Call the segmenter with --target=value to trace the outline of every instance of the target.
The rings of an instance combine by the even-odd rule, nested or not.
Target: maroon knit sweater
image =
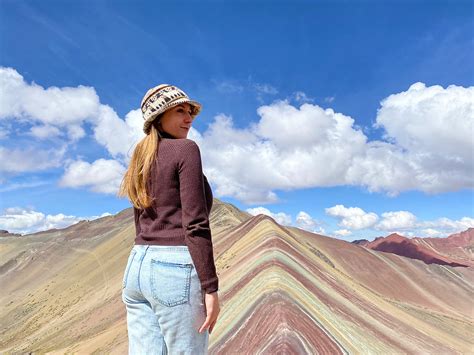
[[[187,245],[201,283],[201,288],[207,293],[218,291],[218,279],[214,262],[213,249],[209,217],[213,202],[212,190],[203,172],[199,146],[191,139],[177,139],[164,131],[163,138],[159,144],[159,148],[152,166],[148,185],[151,196],[155,199],[151,207],[144,209],[134,209],[136,233],[135,244],[154,245]]]

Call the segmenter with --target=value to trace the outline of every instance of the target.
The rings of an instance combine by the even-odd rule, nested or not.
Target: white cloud
[[[311,104],[306,103],[297,108],[284,101],[276,101],[270,105],[261,106],[257,110],[260,120],[243,129],[233,127],[232,116],[220,114],[203,134],[202,146],[207,171],[212,173],[218,195],[230,196],[247,203],[269,203],[278,200],[275,190],[347,185],[363,186],[372,192],[384,192],[393,197],[403,191],[416,190],[432,193],[457,190],[474,187],[472,155],[474,144],[471,137],[473,121],[472,96],[473,88],[451,87],[444,89],[438,86],[427,88],[420,84],[415,84],[406,92],[393,95],[382,101],[377,120],[377,127],[386,128],[385,141],[369,141],[351,117]],[[434,146],[439,135],[443,145],[450,145],[447,155],[443,155],[444,148]],[[425,122],[435,116],[437,123],[432,127]],[[421,90],[428,92],[423,100],[416,99]],[[443,133],[443,121],[446,128],[453,124],[448,135]],[[454,143],[459,135],[460,142],[456,147]],[[412,127],[422,127],[423,133]],[[405,100],[397,100],[401,96]]]
[[[283,212],[275,213],[272,212],[266,208],[262,207],[257,207],[253,208],[250,208],[246,209],[247,212],[254,216],[259,214],[263,214],[272,217],[278,224],[283,225],[287,225],[291,224],[291,216]]]
[[[104,213],[100,216],[84,217],[80,217],[69,215],[65,215],[61,213],[54,215],[47,214],[29,209],[17,207],[9,207],[11,208],[6,208],[0,216],[0,229],[4,229],[11,233],[28,234],[55,228],[60,229],[67,227],[85,219],[90,220],[110,215],[108,212]]]
[[[231,115],[218,114],[203,134],[192,129],[188,138],[196,139],[202,150],[204,169],[214,187],[217,197],[228,196],[249,204],[265,204],[279,201],[276,191],[305,188],[348,185],[363,186],[372,192],[384,192],[392,196],[408,190],[419,190],[430,193],[452,191],[474,187],[474,144],[472,136],[474,118],[473,107],[473,87],[466,88],[452,85],[445,89],[440,86],[427,87],[422,83],[415,83],[407,91],[391,95],[382,101],[378,112],[376,126],[385,129],[384,141],[370,141],[349,116],[307,102],[296,108],[284,99],[256,109],[260,119],[243,128],[234,128]],[[0,67],[0,83],[6,94],[0,96],[0,119],[6,121],[13,119],[34,125],[29,134],[39,139],[59,137],[65,133],[69,140],[76,141],[86,135],[82,125],[86,121],[92,125],[94,137],[120,165],[126,165],[137,142],[145,135],[142,131],[143,120],[139,109],[132,110],[122,120],[111,107],[101,104],[94,88],[81,86],[60,88],[54,87],[44,88],[34,83],[28,84],[14,69]],[[54,150],[1,148],[0,155],[6,160],[0,170],[16,173],[59,166],[62,156],[52,155],[53,159],[45,160],[45,154]],[[250,78],[246,83],[224,82],[217,86],[236,93],[242,88],[251,88],[259,93],[274,94],[278,91],[268,84],[257,84]],[[305,101],[308,96],[299,93],[300,100]],[[32,151],[32,159],[21,160]]]
[[[365,229],[371,227],[375,224],[379,217],[373,212],[368,213],[358,207],[346,207],[343,205],[336,205],[325,209],[326,214],[340,219],[339,226],[344,227],[355,230]]]
[[[463,217],[458,220],[454,220],[444,217],[431,221],[418,221],[415,215],[408,211],[392,211],[391,212],[381,213],[383,218],[374,228],[378,230],[382,230],[393,233],[394,232],[409,236],[430,237],[445,237],[451,234],[466,230],[466,229],[474,227],[474,218],[468,217]]]
[[[307,213],[301,210],[296,217],[295,226],[302,229],[315,233],[325,233],[324,228],[321,227],[318,222],[314,219]],[[292,219],[291,215],[281,212],[275,213],[264,207],[247,208],[246,211],[252,215],[256,215],[261,214],[267,215],[273,218],[279,224],[284,226],[288,226],[292,225]]]
[[[395,211],[393,212],[386,212],[381,214],[383,218],[375,227],[376,229],[381,230],[389,231],[396,230],[402,230],[411,229],[415,227],[417,222],[416,221],[416,216],[410,212],[406,211]]]
[[[20,208],[7,208],[4,212],[0,217],[0,228],[8,231],[12,233],[29,233],[32,229],[37,228],[39,224],[44,223],[45,215],[42,213],[34,211],[24,210]]]
[[[0,84],[3,90],[0,100],[0,119],[6,120],[11,119],[18,119],[34,124],[30,129],[30,135],[40,139],[52,138],[62,135],[65,131],[70,140],[76,141],[85,136],[85,132],[82,126],[86,121],[93,125],[94,136],[98,143],[104,146],[113,157],[126,159],[127,154],[144,135],[142,131],[143,120],[139,109],[131,111],[127,114],[125,120],[120,119],[113,109],[106,105],[101,104],[94,88],[81,86],[75,88],[69,87],[54,87],[44,88],[34,83],[28,84],[18,72],[11,68],[0,67]]]
[[[408,91],[391,95],[383,100],[377,116],[376,126],[384,128],[388,139],[396,141],[399,146],[412,152],[425,152],[430,154],[433,159],[445,161],[454,160],[454,163],[473,164],[473,135],[474,111],[473,107],[474,97],[474,87],[465,88],[460,86],[450,85],[445,89],[438,85],[427,87],[421,81],[410,86]]]
[[[30,84],[26,83],[21,75],[15,70],[11,68],[0,67],[0,87],[2,87],[2,95],[0,95],[0,119],[14,118],[33,123],[40,122],[46,125],[56,126],[66,128],[70,125],[79,125],[85,120],[96,116],[99,105],[99,99],[93,87],[86,87],[81,85],[75,88],[71,87],[50,87],[46,89],[34,83]]]
[[[269,140],[280,149],[296,150],[298,149],[318,160],[323,160],[327,163],[330,154],[336,158],[340,155],[350,156],[354,153],[353,149],[346,149],[345,145],[355,145],[354,149],[361,148],[365,145],[366,138],[361,132],[352,129],[354,120],[347,116],[336,113],[331,109],[323,109],[316,105],[305,103],[299,109],[292,106],[287,101],[278,101],[269,106],[261,106],[257,111],[261,118],[255,128],[255,133],[264,140]],[[347,140],[344,145],[341,139],[343,137]]]
[[[422,188],[416,176],[417,172],[417,167],[410,161],[409,157],[405,156],[402,150],[395,146],[388,143],[377,141],[367,143],[362,154],[354,155],[350,166],[346,172],[346,183],[353,185],[360,185],[364,186],[371,192],[381,192],[385,191],[391,196],[395,196],[402,191]]]
[[[24,173],[26,172],[39,171],[62,166],[62,160],[66,151],[66,146],[64,146],[57,148],[45,150],[36,148],[31,146],[23,149],[10,149],[0,146],[0,161],[2,162],[0,165],[0,173],[5,174]]]
[[[213,184],[217,196],[235,196],[239,199],[250,204],[258,204],[264,202],[276,201],[276,195],[267,184],[271,181],[279,179],[278,170],[271,168],[275,159],[275,152],[271,145],[259,142],[257,137],[248,130],[234,129],[231,117],[224,115],[218,115],[203,136],[196,141],[202,149],[203,165],[206,175]]]
[[[335,186],[345,183],[345,173],[350,165],[354,152],[364,151],[366,137],[362,133],[351,128],[353,121],[350,117],[335,113],[332,109],[324,110],[317,106],[304,103],[299,110],[285,102],[280,101],[270,106],[261,106],[258,111],[262,118],[257,124],[253,123],[246,129],[234,128],[232,117],[223,114],[216,116],[203,136],[201,145],[203,156],[203,162],[206,174],[214,183],[218,196],[228,195],[250,204],[276,202],[276,195],[274,189],[292,189],[319,186]]]
[[[86,135],[85,131],[80,124],[71,124],[66,128],[68,133],[68,137],[73,141],[76,141],[82,138]]]
[[[419,223],[419,227],[424,227],[440,229],[444,231],[448,231],[455,232],[465,230],[469,228],[474,228],[474,218],[470,217],[463,217],[459,220],[452,220],[448,218],[444,217],[433,221],[424,221]]]
[[[297,216],[296,219],[296,226],[300,228],[311,232],[323,234],[325,232],[324,228],[319,225],[318,221],[313,218],[307,213],[303,211],[300,211]]]
[[[41,139],[46,139],[55,137],[60,136],[61,131],[57,127],[48,125],[41,125],[39,126],[35,126],[31,127],[30,132],[31,135],[36,138]]]
[[[72,162],[68,165],[64,174],[59,182],[59,186],[64,187],[78,188],[79,187],[88,187],[91,191],[100,193],[113,194],[117,193],[125,171],[125,167],[118,162],[114,160],[99,159],[91,163],[89,163],[81,160]]]
[[[139,109],[131,111],[127,114],[125,120],[120,119],[113,109],[106,105],[101,105],[94,130],[94,136],[98,143],[104,146],[113,157],[127,157],[126,161],[131,157],[134,148],[140,139],[146,135],[142,132],[143,122],[144,122]]]
[[[352,233],[352,232],[346,229],[340,229],[342,230],[338,230],[334,231],[334,234],[341,237],[345,237],[351,235]]]
[[[401,155],[411,166],[406,175],[401,181],[395,177],[391,184],[386,184],[388,188],[397,191],[405,190],[404,185],[410,185],[407,180],[412,179],[416,188],[429,193],[434,193],[458,190],[462,188],[473,188],[474,160],[474,141],[473,137],[474,125],[474,87],[465,88],[460,86],[450,85],[445,89],[438,85],[428,87],[419,82],[414,84],[405,92],[391,95],[382,101],[379,109],[375,126],[385,128],[385,138],[389,141],[394,142],[397,147],[405,153]]]
[[[441,232],[437,230],[430,228],[426,228],[428,229],[422,229],[421,232],[424,237],[445,237],[444,233]]]
[[[348,208],[342,205],[337,205],[326,209],[325,210],[327,214],[340,219],[338,225],[346,228],[334,232],[334,234],[344,236],[343,234],[354,230],[369,229],[391,233],[396,233],[410,237],[414,236],[423,237],[445,237],[451,234],[463,231],[469,228],[474,228],[474,218],[468,217],[463,217],[458,220],[453,220],[444,217],[431,221],[418,221],[416,216],[412,213],[408,211],[393,211],[383,212],[380,220],[377,214],[373,213],[367,213],[359,207],[352,207]]]
[[[15,70],[11,68],[0,67],[0,84],[2,91],[0,98],[0,119],[6,122],[14,120],[32,125],[27,134],[39,140],[55,138],[61,138],[65,134],[69,141],[76,141],[84,137],[86,133],[82,126],[87,120],[93,127],[94,137],[98,143],[106,148],[111,156],[119,160],[108,165],[119,166],[128,162],[136,144],[144,135],[142,129],[143,121],[139,109],[131,111],[126,115],[125,120],[120,119],[113,109],[106,105],[101,105],[94,88],[81,86],[76,88],[66,87],[61,88],[55,87],[44,88],[34,83],[26,83],[21,75]],[[60,139],[53,142],[60,142],[58,147],[46,149],[29,144],[24,148],[10,148],[0,147],[0,158],[2,162],[0,172],[11,175],[20,173],[38,171],[59,167],[65,164],[64,157],[70,143]],[[80,182],[76,180],[71,169],[77,169],[79,165],[72,165],[61,180],[60,186],[81,186]],[[102,186],[86,179],[82,179],[82,184],[92,186],[92,190],[99,192],[114,191],[117,186],[116,181]],[[103,174],[108,177],[111,173],[115,177],[120,169],[115,168],[111,172]],[[96,176],[93,180],[100,181],[100,177]]]

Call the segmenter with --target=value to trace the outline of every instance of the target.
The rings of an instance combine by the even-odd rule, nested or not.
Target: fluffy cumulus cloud
[[[126,158],[130,150],[143,135],[142,128],[143,121],[140,115],[139,109],[131,111],[126,115],[125,120],[120,118],[110,106],[101,104],[98,96],[94,88],[82,86],[74,87],[54,87],[44,88],[34,83],[27,83],[17,71],[11,68],[0,67],[0,84],[3,90],[0,99],[0,120],[6,121],[13,120],[31,124],[28,134],[39,139],[43,139],[66,136],[67,140],[74,141],[83,138],[86,134],[83,126],[86,122],[91,125],[97,143],[105,147],[112,156],[118,158]]]
[[[453,220],[446,218],[442,218],[438,220],[432,221],[420,221],[416,223],[412,229],[401,228],[399,229],[393,230],[390,232],[396,232],[403,235],[411,237],[413,236],[420,237],[447,237],[452,234],[464,231],[469,228],[474,228],[474,219],[469,217],[464,217],[459,220]],[[448,224],[444,223],[448,221]]]
[[[337,236],[342,237],[346,237],[352,234],[353,233],[349,230],[345,229],[342,229],[334,231],[334,234]]]
[[[49,125],[40,125],[36,126],[32,126],[30,129],[30,134],[35,138],[39,138],[37,139],[43,140],[51,138],[58,137],[61,135],[61,130],[57,127]],[[85,135],[84,129],[80,129],[82,130],[77,132],[74,136],[74,140],[78,139]]]
[[[307,213],[303,211],[300,211],[296,217],[296,226],[302,229],[312,232],[321,234],[325,233],[325,231],[318,221],[313,218]]]
[[[360,131],[352,129],[353,119],[329,109],[324,110],[320,107],[304,103],[299,110],[285,101],[280,101],[272,105],[259,107],[258,112],[262,119],[257,123],[253,123],[247,128],[242,129],[234,127],[232,117],[222,114],[215,117],[208,130],[204,132],[201,146],[204,158],[203,163],[207,174],[215,184],[217,195],[227,195],[252,204],[274,202],[278,200],[274,189],[282,189],[286,190],[319,186],[337,186],[345,183],[345,173],[350,166],[354,152],[363,152],[366,138]]]
[[[414,214],[408,211],[393,211],[383,212],[380,217],[376,214],[372,212],[368,213],[358,207],[346,207],[343,205],[337,205],[325,209],[326,214],[339,220],[338,225],[345,228],[332,232],[334,235],[344,237],[351,235],[353,230],[382,231],[388,234],[393,233],[398,233],[408,237],[416,236],[419,237],[446,237],[451,234],[463,231],[469,228],[474,228],[474,218],[468,217],[463,217],[458,220],[453,220],[444,217],[431,221],[418,220]]]
[[[421,232],[422,232],[424,236],[429,237],[443,237],[445,236],[443,232],[430,228],[425,228],[427,229],[422,229]]]
[[[387,190],[394,194],[409,189],[417,189],[430,193],[444,192],[474,187],[472,176],[474,172],[474,141],[472,137],[474,126],[474,87],[465,88],[460,86],[451,85],[446,88],[437,85],[429,87],[419,82],[410,86],[407,91],[391,95],[383,100],[379,109],[375,126],[385,129],[384,139],[391,144],[367,148],[366,164],[359,168],[354,164],[350,177],[357,183],[361,183],[374,190]],[[392,178],[387,180],[384,172],[388,170]],[[364,176],[367,171],[374,174]],[[382,180],[377,176],[382,174]],[[367,169],[370,165],[374,169]],[[362,163],[360,158],[357,163]]]
[[[337,205],[325,209],[326,214],[339,219],[339,226],[354,230],[366,229],[371,227],[377,222],[378,218],[377,214],[370,212],[366,212],[362,209],[358,207],[346,207],[343,205]]]
[[[291,224],[291,216],[287,214],[282,212],[274,213],[267,209],[268,208],[261,207],[257,207],[255,208],[250,208],[246,209],[246,212],[250,213],[251,215],[255,216],[259,214],[263,214],[272,217],[278,224],[283,225],[287,225]]]
[[[454,232],[465,230],[469,228],[474,228],[474,218],[470,217],[464,217],[459,220],[454,220],[445,217],[430,221],[422,221],[417,224],[421,228],[425,228],[433,230],[434,227],[437,231]]]
[[[81,187],[88,187],[92,191],[100,193],[115,194],[118,192],[118,188],[125,172],[125,168],[121,164],[114,160],[99,159],[92,163],[89,163],[81,160],[73,161],[69,163],[63,176],[59,182],[59,186],[64,187],[78,188]]]
[[[67,215],[60,213],[55,215],[47,214],[30,209],[28,209],[17,207],[12,207],[4,209],[0,215],[0,229],[5,230],[11,233],[24,234],[28,234],[55,228],[59,229],[64,228],[83,220],[91,220],[110,215],[110,213],[104,213],[100,216],[82,217]]]
[[[406,92],[391,95],[382,101],[378,114],[376,125],[384,128],[386,132],[386,138],[395,142],[401,147],[411,152],[422,152],[429,153],[431,158],[436,161],[440,160],[449,165],[466,164],[472,169],[473,153],[474,93],[474,87],[467,88],[451,85],[445,89],[438,85],[427,87],[422,82],[414,83]]]
[[[20,74],[12,68],[0,67],[0,85],[2,88],[2,94],[0,97],[0,119],[7,119],[14,118],[25,122],[40,123],[50,127],[62,127],[61,131],[67,131],[69,126],[80,126],[84,120],[97,116],[97,110],[100,105],[99,100],[94,88],[82,86],[74,87],[50,87],[46,89],[34,83],[28,84]]]
[[[62,146],[54,149],[46,149],[38,148],[33,146],[21,148],[15,148],[11,149],[0,146],[0,161],[2,162],[0,165],[0,174],[7,176],[15,174],[39,171],[60,167],[63,163],[63,159],[66,151],[66,146]]]
[[[53,168],[65,167],[65,174],[60,181],[60,186],[65,187],[87,186],[93,191],[103,193],[114,193],[118,188],[118,175],[125,170],[136,143],[145,135],[142,131],[143,120],[138,109],[130,111],[122,120],[110,106],[101,104],[95,88],[82,86],[74,87],[51,87],[45,88],[35,83],[27,83],[21,75],[13,68],[0,67],[0,84],[2,91],[0,98],[0,107],[1,139],[6,139],[13,131],[12,121],[15,127],[26,125],[25,133],[20,129],[16,129],[17,134],[28,136],[26,145],[20,142],[17,147],[0,147],[2,183],[6,183],[8,177],[27,172],[37,172]],[[91,128],[95,141],[104,147],[113,159],[104,164],[104,158],[87,164],[78,157],[74,164],[67,158],[68,148],[86,135],[84,127],[87,123]],[[47,150],[40,143],[45,140],[50,140]],[[96,171],[96,167],[113,168],[100,172]],[[83,169],[85,164],[92,169],[86,174]],[[102,177],[109,179],[106,183]]]
[[[471,136],[473,129],[473,88],[451,86],[444,88],[437,86],[427,87],[421,83],[415,83],[406,91],[392,95],[383,100],[377,115],[376,126],[384,131],[383,140],[369,141],[351,117],[307,102],[297,107],[284,100],[261,106],[256,110],[261,119],[244,128],[234,128],[232,116],[223,114],[217,115],[207,131],[202,134],[203,139],[201,143],[206,168],[216,186],[218,195],[230,196],[247,203],[269,203],[278,201],[276,190],[345,185],[365,186],[370,192],[381,192],[393,196],[407,190],[419,190],[429,193],[447,192],[474,187],[472,176],[474,172],[473,158],[474,142]]]
[[[126,115],[125,120],[120,119],[115,111],[107,105],[102,105],[99,109],[99,113],[96,119],[94,129],[94,137],[98,143],[104,146],[108,151],[111,156],[118,159],[123,158],[128,161],[136,144],[144,135],[142,131],[143,119],[141,115],[140,109],[133,110]]]
[[[383,100],[377,115],[375,126],[383,129],[385,142],[369,142],[366,154],[356,158],[348,174],[348,182],[367,186],[369,190],[376,191],[386,190],[391,194],[397,194],[402,191],[418,189],[430,193],[446,192],[474,187],[472,176],[474,172],[474,142],[472,135],[474,124],[474,87],[464,87],[452,85],[445,88],[437,85],[429,87],[419,82],[410,86],[407,91],[391,95]]]
[[[385,231],[402,230],[413,229],[416,225],[416,216],[410,212],[406,211],[397,211],[395,212],[388,212],[382,213],[382,219],[375,227],[376,229]]]
[[[228,114],[217,114],[205,132],[191,130],[189,137],[197,142],[201,148],[205,174],[213,184],[213,189],[217,197],[230,197],[249,204],[265,204],[279,201],[278,190],[349,185],[364,186],[370,191],[386,193],[394,196],[403,191],[416,190],[434,193],[451,191],[474,187],[473,130],[473,87],[466,88],[452,85],[446,88],[415,83],[405,91],[390,95],[382,101],[377,114],[376,126],[384,131],[382,139],[370,141],[351,116],[307,102],[306,96],[299,95],[296,106],[283,99],[257,108],[258,120],[242,128],[234,127],[232,115]],[[125,170],[136,143],[143,137],[140,109],[131,110],[123,119],[109,106],[101,104],[95,89],[91,87],[42,87],[34,83],[29,83],[14,69],[0,67],[0,84],[4,90],[0,98],[0,138],[5,139],[11,132],[8,122],[27,124],[29,129],[24,132],[40,141],[51,139],[59,148],[0,147],[2,170],[12,174],[55,167],[63,163],[65,170],[60,186],[89,186],[94,191],[110,193],[117,190],[118,186],[104,188],[94,183],[98,177],[77,181],[73,178],[83,176],[73,172],[87,163],[90,167],[103,166],[104,159],[85,163],[80,156],[72,157],[76,165],[65,159],[65,147],[83,138],[87,131],[84,126],[89,125],[96,142],[105,148],[115,162],[113,170],[104,172],[108,178]],[[356,217],[345,217],[341,222],[343,228],[373,223],[373,214]],[[267,84],[256,84],[250,81],[244,87],[251,87],[259,93],[274,95],[279,91]],[[230,85],[233,92],[244,83]],[[118,179],[113,178],[111,184],[117,184]]]
[[[279,212],[275,213],[264,207],[259,206],[261,207],[249,208],[245,210],[252,215],[256,215],[261,214],[267,215],[271,217],[279,224],[285,226],[294,226],[314,233],[318,233],[322,234],[326,232],[325,231],[318,221],[311,217],[307,212],[301,211],[297,214],[294,225],[292,222],[292,216],[283,212]]]

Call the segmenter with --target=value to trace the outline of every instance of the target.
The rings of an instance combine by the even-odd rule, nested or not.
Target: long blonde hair
[[[142,140],[137,143],[131,158],[128,168],[123,177],[117,196],[120,197],[128,197],[133,206],[139,209],[145,209],[152,205],[153,199],[150,195],[149,187],[149,178],[153,162],[155,158],[155,154],[158,150],[161,135],[155,125],[155,121],[159,124],[160,115],[156,118],[151,126],[150,133],[145,136]]]

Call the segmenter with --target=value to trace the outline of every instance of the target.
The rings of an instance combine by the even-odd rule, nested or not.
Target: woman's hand
[[[209,328],[209,334],[211,334],[217,320],[218,316],[220,312],[220,308],[218,298],[218,291],[209,294],[205,293],[205,302],[206,312],[207,316],[205,321],[199,330],[199,334]]]

